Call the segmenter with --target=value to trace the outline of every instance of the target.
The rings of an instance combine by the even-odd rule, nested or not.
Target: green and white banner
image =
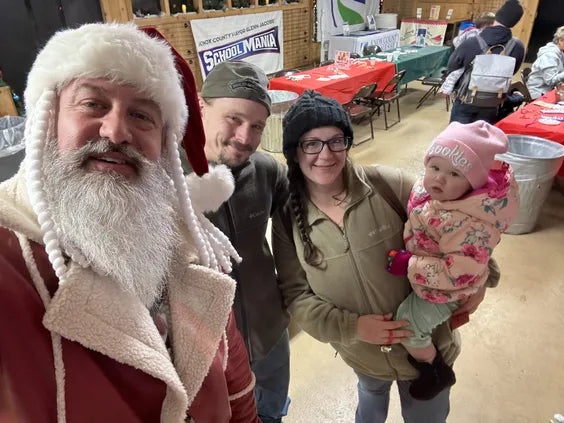
[[[348,24],[351,32],[361,30],[366,27],[366,16],[379,13],[379,0],[325,0],[317,2],[318,41],[326,40],[328,36],[332,35],[343,34],[342,28],[344,23]]]

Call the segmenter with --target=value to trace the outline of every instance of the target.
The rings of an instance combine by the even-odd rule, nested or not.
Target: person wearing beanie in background
[[[290,195],[288,203],[273,216],[273,250],[284,298],[292,317],[301,328],[321,342],[328,342],[357,374],[359,399],[355,421],[359,423],[386,422],[391,384],[397,380],[404,421],[426,423],[445,423],[449,410],[449,390],[448,386],[432,400],[422,401],[413,398],[409,392],[411,381],[417,377],[417,371],[408,363],[406,349],[400,343],[412,336],[406,320],[392,321],[393,313],[410,292],[410,285],[406,277],[400,279],[386,272],[386,253],[401,244],[406,213],[405,208],[415,178],[401,170],[380,166],[355,166],[347,156],[353,141],[353,129],[349,118],[338,101],[309,90],[301,95],[288,111],[283,120],[283,151],[288,167]],[[444,323],[433,333],[433,339],[446,363],[452,365],[460,349],[459,340]],[[473,296],[461,309],[471,312],[481,301],[481,296]],[[494,270],[488,283],[495,284],[499,275]]]
[[[511,47],[504,53],[515,58],[514,74],[518,71],[524,58],[525,50],[523,43],[512,36],[511,28],[517,24],[523,15],[523,8],[519,0],[507,0],[495,14],[495,20],[492,26],[487,26],[480,32],[479,36],[486,43],[488,48],[499,45]],[[467,93],[462,88],[464,77],[460,77],[454,88],[455,98],[451,112],[450,120],[462,123],[471,123],[478,120],[484,120],[493,125],[498,120],[497,113],[498,106],[483,106],[465,103],[460,99]],[[462,42],[450,57],[447,66],[448,73],[461,69],[468,70],[475,57],[484,53],[476,36]],[[495,47],[492,52],[499,54],[502,47]],[[510,43],[513,38],[514,42]]]
[[[481,32],[483,28],[493,25],[495,21],[495,14],[491,12],[483,12],[476,20],[474,23],[475,25],[463,31],[463,32],[453,39],[453,45],[455,49],[466,40],[475,36]]]
[[[564,82],[564,26],[560,26],[556,31],[553,40],[540,48],[537,54],[537,58],[533,64],[526,85],[531,95],[532,99],[536,99],[554,88],[560,83]]]
[[[290,355],[288,330],[289,315],[283,303],[270,248],[266,236],[269,220],[274,211],[285,203],[288,195],[288,185],[285,167],[269,154],[257,151],[267,119],[270,114],[271,100],[268,94],[268,80],[264,72],[255,65],[242,61],[220,62],[207,76],[200,93],[200,103],[206,140],[205,151],[209,162],[224,164],[231,169],[235,182],[234,194],[217,210],[208,212],[206,216],[227,235],[243,259],[242,263],[234,263],[231,275],[237,282],[234,308],[237,325],[243,337],[249,356],[252,370],[256,376],[255,396],[259,416],[264,423],[278,423],[287,412],[290,371],[289,362]],[[191,167],[184,161],[184,172],[191,173]],[[201,184],[203,198],[208,195],[208,190]]]
[[[248,358],[231,311],[236,284],[228,275],[231,258],[240,259],[226,237],[203,216],[197,203],[192,203],[178,156],[178,145],[183,139],[191,162],[200,175],[208,171],[203,149],[204,140],[193,77],[185,63],[156,30],[143,31],[133,24],[90,24],[56,33],[39,53],[29,74],[25,94],[26,118],[26,157],[17,175],[0,185],[0,375],[0,413],[3,421],[42,422],[258,422],[253,394],[254,379],[249,367]],[[216,193],[229,194],[228,169],[224,175],[212,173]]]
[[[468,297],[484,290],[488,274],[488,261],[502,234],[517,216],[519,205],[517,184],[507,163],[494,161],[494,155],[507,152],[508,141],[503,131],[483,121],[465,125],[454,121],[433,140],[425,156],[425,174],[414,185],[408,204],[408,219],[404,231],[405,250],[390,250],[388,271],[397,276],[408,276],[413,291],[398,308],[394,318],[409,320],[413,336],[402,342],[409,353],[409,361],[420,373],[410,387],[410,394],[421,401],[430,399],[455,382],[454,371],[445,362],[433,344],[431,334],[438,325],[448,320]]]
[[[478,18],[475,23],[476,26],[468,29],[453,39],[453,44],[455,49],[463,42],[480,34],[484,28],[492,25],[495,21],[495,14],[491,12],[483,12]],[[451,95],[457,82],[464,72],[464,68],[461,68],[449,73],[445,79],[440,89],[440,92],[447,95]]]

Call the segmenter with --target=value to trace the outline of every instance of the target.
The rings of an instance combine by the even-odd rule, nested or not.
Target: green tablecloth
[[[403,53],[394,62],[396,66],[396,71],[407,70],[402,82],[404,84],[425,77],[436,74],[438,76],[441,69],[446,67],[451,51],[451,47],[441,46],[434,46],[416,47],[411,45],[409,46],[402,46],[394,50],[379,53],[375,56],[379,58],[383,57],[388,53],[392,53],[398,50]]]

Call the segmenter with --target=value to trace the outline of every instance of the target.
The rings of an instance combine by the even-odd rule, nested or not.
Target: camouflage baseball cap
[[[271,109],[271,100],[268,93],[268,79],[265,73],[258,67],[245,61],[227,61],[220,63],[214,67],[205,80],[200,95],[204,98],[242,98],[251,100],[263,104],[266,108],[269,114]]]

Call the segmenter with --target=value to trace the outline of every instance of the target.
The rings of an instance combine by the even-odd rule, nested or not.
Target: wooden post
[[[163,12],[165,16],[170,16],[170,7],[169,0],[160,0],[160,4],[161,12]]]
[[[100,0],[101,9],[105,22],[114,22],[125,23],[133,20],[132,4],[131,0]]]
[[[203,1],[201,0],[193,0],[193,4],[195,9],[197,13],[201,13],[204,11],[203,6]]]

